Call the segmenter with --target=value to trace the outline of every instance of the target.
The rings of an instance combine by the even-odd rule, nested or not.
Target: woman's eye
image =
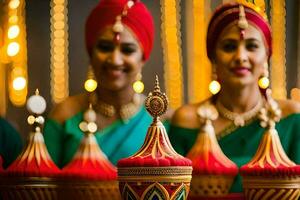
[[[251,51],[252,51],[256,50],[259,46],[258,44],[254,43],[248,43],[247,45],[246,43],[246,48]]]
[[[124,54],[128,54],[126,55],[134,53],[136,50],[136,48],[131,46],[123,45],[125,46],[122,46],[121,50]]]
[[[231,52],[235,50],[237,47],[237,45],[233,43],[226,43],[222,45],[222,47],[223,51],[227,52]]]
[[[99,42],[97,45],[97,49],[102,52],[109,52],[113,51],[114,47],[114,45],[110,43],[103,42]]]

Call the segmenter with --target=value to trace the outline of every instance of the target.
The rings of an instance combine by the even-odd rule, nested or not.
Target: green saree
[[[258,147],[261,138],[263,133],[264,133],[264,129],[260,127],[258,119],[243,127],[236,129],[230,133],[222,137],[218,140],[219,144],[225,155],[238,165],[240,167],[250,161],[250,160],[254,155]],[[286,153],[292,161],[298,164],[300,163],[300,114],[292,114],[282,119],[276,124],[276,128],[278,132],[282,145]],[[193,146],[196,140],[199,129],[188,129],[171,125],[169,134],[170,140],[175,150],[179,153],[185,156]],[[234,193],[242,192],[241,176],[239,174],[235,180],[230,191]]]
[[[6,121],[2,118],[0,118],[0,155],[2,156],[3,162],[3,166],[4,168],[8,167],[8,165],[12,163],[21,152],[23,145],[22,139],[21,138],[18,132]]]
[[[101,149],[110,161],[115,165],[119,159],[131,156],[142,146],[148,128],[152,121],[152,117],[147,112],[143,105],[139,112],[125,122],[121,120],[116,121],[108,127],[98,131],[95,134],[98,143]],[[83,113],[81,112],[67,120],[62,125],[51,119],[48,119],[45,125],[44,132],[45,142],[49,152],[53,160],[59,167],[63,167],[70,161],[77,150],[84,133],[79,128],[79,124],[83,118]]]

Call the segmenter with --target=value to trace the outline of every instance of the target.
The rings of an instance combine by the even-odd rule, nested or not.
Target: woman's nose
[[[116,48],[111,52],[109,60],[112,63],[110,64],[118,65],[122,65],[124,64],[123,55],[119,48]]]
[[[246,62],[248,57],[246,47],[245,49],[244,45],[240,45],[237,49],[235,56],[235,61],[239,63],[240,64],[244,63],[245,62]]]

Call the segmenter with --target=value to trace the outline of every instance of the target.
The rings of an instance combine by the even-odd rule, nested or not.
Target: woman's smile
[[[232,68],[231,67],[230,71],[237,76],[244,77],[242,76],[246,76],[250,74],[251,74],[251,69],[246,67],[240,66]]]
[[[105,69],[104,69],[106,74],[111,78],[115,78],[115,79],[119,78],[124,75],[125,71],[126,71],[124,67],[114,67],[108,66],[110,67],[105,67]]]

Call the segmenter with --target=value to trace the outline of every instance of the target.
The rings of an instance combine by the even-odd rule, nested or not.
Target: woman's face
[[[250,25],[248,27],[245,31],[243,38],[239,29],[236,24],[225,28],[218,40],[216,48],[216,52],[213,63],[215,65],[216,69],[217,76],[221,83],[229,85],[233,85],[235,87],[241,87],[252,84],[257,84],[258,80],[263,74],[263,67],[267,60],[268,59],[266,47],[262,36],[259,30],[257,30],[254,26]]]
[[[143,53],[141,48],[138,42],[130,31],[126,27],[120,35],[120,39],[119,42],[114,41],[114,33],[111,26],[106,28],[103,32],[101,32],[95,45],[92,54],[91,59],[91,63],[93,67],[94,73],[99,84],[98,87],[114,91],[131,88],[133,83],[136,79],[137,75],[141,70],[144,63],[142,57],[143,59]]]

